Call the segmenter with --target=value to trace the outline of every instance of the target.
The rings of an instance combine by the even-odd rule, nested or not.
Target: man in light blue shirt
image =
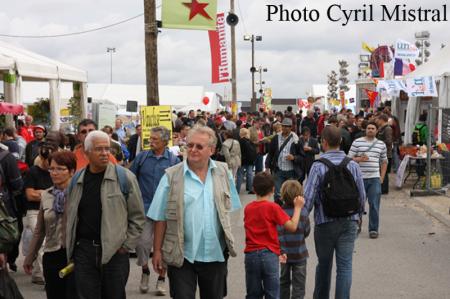
[[[155,193],[147,216],[155,221],[155,230],[153,264],[154,270],[160,273],[163,269],[163,261],[168,264],[168,272],[171,294],[173,298],[194,298],[198,281],[201,298],[223,298],[226,294],[226,280],[228,252],[233,256],[235,254],[229,221],[229,213],[242,207],[231,174],[224,163],[214,161],[209,158],[214,152],[217,140],[214,131],[207,127],[199,127],[190,130],[187,140],[187,160],[181,165],[172,167],[162,178]],[[174,252],[162,251],[171,235],[177,235],[181,219],[183,235],[181,242],[177,239],[170,241]],[[181,195],[183,212],[168,206],[175,203],[178,209],[178,202],[171,202],[171,198],[175,193]],[[167,215],[176,215],[175,226],[171,226]],[[182,172],[182,181],[177,181],[177,175],[169,175],[176,171]],[[181,258],[181,263],[171,263],[171,260]],[[227,179],[220,180],[222,173]],[[180,251],[175,252],[178,247],[182,247]],[[183,255],[178,258],[177,253]]]

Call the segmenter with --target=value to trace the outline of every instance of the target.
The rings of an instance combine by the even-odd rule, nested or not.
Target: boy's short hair
[[[301,184],[296,180],[287,180],[282,184],[281,191],[281,198],[287,206],[294,206],[294,201],[295,197],[299,196],[303,196],[303,188]]]
[[[255,193],[259,196],[265,196],[273,192],[274,185],[274,181],[271,175],[267,173],[263,172],[257,174],[254,178],[253,183],[253,189]]]

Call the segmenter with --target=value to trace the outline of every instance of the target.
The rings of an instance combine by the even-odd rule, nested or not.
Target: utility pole
[[[157,42],[158,29],[156,19],[156,0],[144,0],[145,41],[145,49],[146,71],[147,102],[147,106],[158,106],[159,104],[158,75]]]
[[[230,26],[231,28],[231,52],[232,66],[231,77],[232,93],[232,103],[233,105],[237,105],[237,87],[236,66],[236,49],[235,30],[235,26]],[[234,0],[230,0],[230,14],[234,14],[235,6],[235,2]],[[234,110],[232,110],[233,112],[234,114]]]
[[[252,65],[251,69],[252,79],[252,90],[251,107],[252,111],[257,111],[256,107],[257,105],[256,101],[255,84],[255,70],[256,72],[255,65],[255,48],[254,46],[255,38],[252,34],[251,45],[252,43]]]

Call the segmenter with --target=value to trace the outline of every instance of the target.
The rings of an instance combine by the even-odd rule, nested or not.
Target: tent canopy
[[[21,76],[27,80],[51,80],[53,79],[65,81],[87,82],[87,72],[83,70],[64,64],[60,62],[32,52],[0,41],[0,70],[7,71],[16,71],[20,77]]]
[[[416,70],[405,76],[405,78],[410,78],[426,76],[446,76],[450,75],[450,46],[446,46],[438,52],[431,56],[430,60],[422,65],[418,66]]]
[[[22,105],[6,103],[4,102],[0,102],[0,115],[4,115],[8,114],[13,115],[20,115],[24,113],[24,109]]]

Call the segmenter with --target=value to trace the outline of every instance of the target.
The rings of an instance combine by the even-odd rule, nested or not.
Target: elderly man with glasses
[[[110,137],[102,131],[93,131],[88,134],[84,141],[84,150],[89,164],[73,177],[68,189],[66,237],[67,258],[74,261],[76,287],[79,297],[84,299],[95,298],[122,299],[126,298],[125,289],[130,269],[128,252],[136,247],[144,226],[145,220],[144,210],[139,186],[135,176],[129,170],[109,162],[110,146]]]
[[[227,260],[229,255],[236,256],[236,250],[231,229],[230,213],[242,207],[240,202],[232,176],[225,163],[214,161],[210,158],[215,150],[217,139],[214,131],[207,127],[197,126],[189,131],[187,139],[187,158],[184,162],[167,169],[158,186],[147,216],[155,221],[154,253],[152,261],[154,270],[160,274],[164,272],[167,264],[170,289],[170,296],[175,299],[194,299],[198,283],[201,299],[217,299],[226,297]]]
[[[151,149],[138,154],[130,168],[131,171],[136,175],[142,195],[145,212],[147,212],[151,204],[157,187],[166,169],[179,163],[180,161],[167,147],[170,140],[170,131],[164,127],[156,127],[151,129],[149,141]],[[143,232],[136,248],[137,258],[137,265],[142,267],[142,275],[139,289],[141,293],[147,293],[149,288],[149,280],[150,272],[148,264],[153,245],[153,221],[147,217]],[[165,295],[165,272],[158,276],[156,284],[156,293],[161,296]]]

